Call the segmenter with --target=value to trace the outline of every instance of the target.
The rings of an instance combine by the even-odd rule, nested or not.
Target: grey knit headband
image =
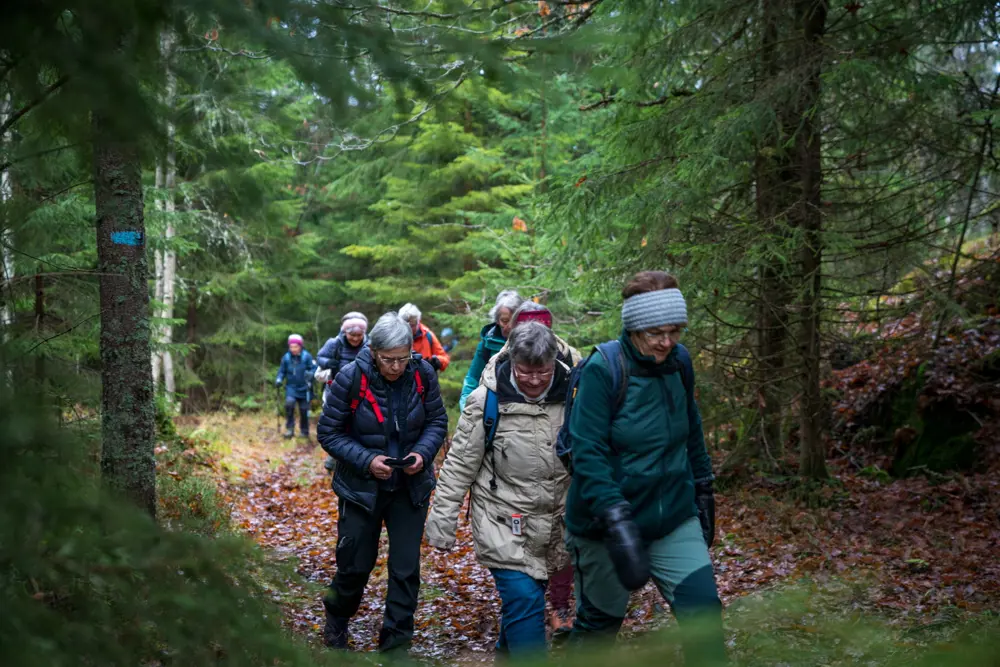
[[[662,326],[688,324],[686,303],[680,289],[672,288],[644,293],[630,297],[624,301],[622,309],[622,316],[624,327],[627,331],[640,331]]]

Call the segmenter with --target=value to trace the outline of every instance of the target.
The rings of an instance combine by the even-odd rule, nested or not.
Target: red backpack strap
[[[358,391],[352,398],[350,406],[352,415],[356,412],[362,398],[370,404],[377,420],[379,424],[383,424],[385,419],[377,400],[370,388],[367,376],[363,372],[358,369],[360,376],[358,384]]]
[[[356,372],[355,382],[352,383],[352,395],[350,406],[352,414],[355,413],[362,397],[368,391],[368,385],[367,378],[362,371],[358,368]]]
[[[420,396],[422,401],[424,400],[425,392],[424,382],[420,368],[418,367],[416,370],[414,378],[417,392]]]

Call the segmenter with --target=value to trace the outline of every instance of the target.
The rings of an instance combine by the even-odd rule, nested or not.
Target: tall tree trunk
[[[800,312],[802,317],[799,346],[802,364],[800,411],[800,475],[810,478],[823,478],[827,477],[821,415],[823,408],[820,387],[820,337],[822,238],[821,194],[822,176],[821,151],[821,132],[817,108],[820,102],[822,63],[822,37],[824,33],[827,13],[827,0],[798,0],[795,7],[797,26],[801,31],[803,78],[798,102],[799,129],[795,143],[795,156],[799,172],[801,192],[793,212],[797,226],[802,230],[802,244],[799,254],[802,276]]]
[[[767,464],[775,465],[782,452],[781,424],[784,402],[782,377],[785,373],[785,356],[788,334],[788,306],[791,300],[787,279],[787,267],[776,255],[766,259],[759,269],[759,290],[757,308],[757,406],[760,419],[759,445],[757,453]],[[775,109],[776,123],[758,149],[754,169],[756,188],[756,213],[764,232],[776,242],[786,234],[786,218],[793,194],[790,187],[794,179],[790,156],[783,145],[789,131],[788,117],[784,109]],[[762,0],[761,63],[758,90],[765,94],[776,86],[775,82],[782,74],[778,59],[779,27],[781,20],[781,0]]]
[[[0,282],[0,342],[8,342],[10,335],[10,328],[13,323],[13,305],[9,298],[9,286],[15,275],[13,252],[13,236],[6,204],[12,197],[12,186],[9,167],[0,171],[0,208],[3,212],[3,218],[0,222],[0,252],[2,256]],[[7,92],[0,100],[0,125],[5,124],[9,116],[11,108],[11,96]],[[9,131],[0,136],[0,156],[6,157],[10,150],[10,135]]]
[[[162,361],[161,352],[159,348],[160,341],[159,324],[155,321],[162,317],[162,305],[164,293],[163,275],[164,271],[162,248],[156,247],[153,252],[154,256],[154,318],[152,339],[151,372],[154,393],[158,391]],[[155,206],[156,212],[162,212],[164,208],[163,199],[161,193],[164,186],[164,172],[162,163],[158,161],[155,169],[154,186],[157,192]]]
[[[101,468],[105,484],[123,494],[154,517],[156,513],[156,493],[153,451],[155,431],[153,388],[151,380],[150,315],[140,156],[137,142],[111,121],[104,109],[92,112],[93,170],[97,225],[97,244],[100,279],[102,390],[102,443]]]
[[[37,266],[35,280],[35,302],[34,306],[35,316],[35,335],[40,341],[44,336],[45,302],[44,279],[41,265]],[[45,385],[45,346],[43,345],[36,351],[35,364],[35,371],[36,379],[40,392],[44,393]]]
[[[176,388],[172,355],[170,348],[172,341],[172,325],[168,322],[174,317],[175,290],[177,267],[177,256],[173,244],[175,232],[175,200],[176,166],[175,128],[172,118],[168,118],[166,129],[167,135],[166,169],[164,179],[164,185],[166,190],[165,205],[166,220],[164,258],[163,293],[163,321],[161,331],[164,382],[168,404],[173,405]],[[176,78],[171,65],[175,38],[172,32],[164,31],[161,37],[161,50],[166,66],[166,106],[169,114],[173,113],[176,94]]]

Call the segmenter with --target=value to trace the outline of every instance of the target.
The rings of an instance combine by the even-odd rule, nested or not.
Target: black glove
[[[713,545],[715,537],[715,503],[713,486],[711,481],[697,483],[695,486],[695,500],[698,510],[698,515],[701,525],[704,538],[708,547]]]
[[[623,501],[608,509],[603,516],[606,531],[605,543],[619,580],[626,589],[633,591],[642,588],[650,578],[649,558],[638,528],[631,518],[631,509],[628,501]]]
[[[428,361],[433,368],[437,371],[441,371],[441,363],[440,359],[436,356],[431,356]]]

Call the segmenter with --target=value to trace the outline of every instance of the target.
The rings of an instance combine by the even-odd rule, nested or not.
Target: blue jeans
[[[522,572],[504,569],[491,569],[502,603],[502,614],[497,649],[498,653],[508,653],[514,656],[522,656],[543,653],[546,649],[545,604],[545,592],[546,582],[537,580]]]

